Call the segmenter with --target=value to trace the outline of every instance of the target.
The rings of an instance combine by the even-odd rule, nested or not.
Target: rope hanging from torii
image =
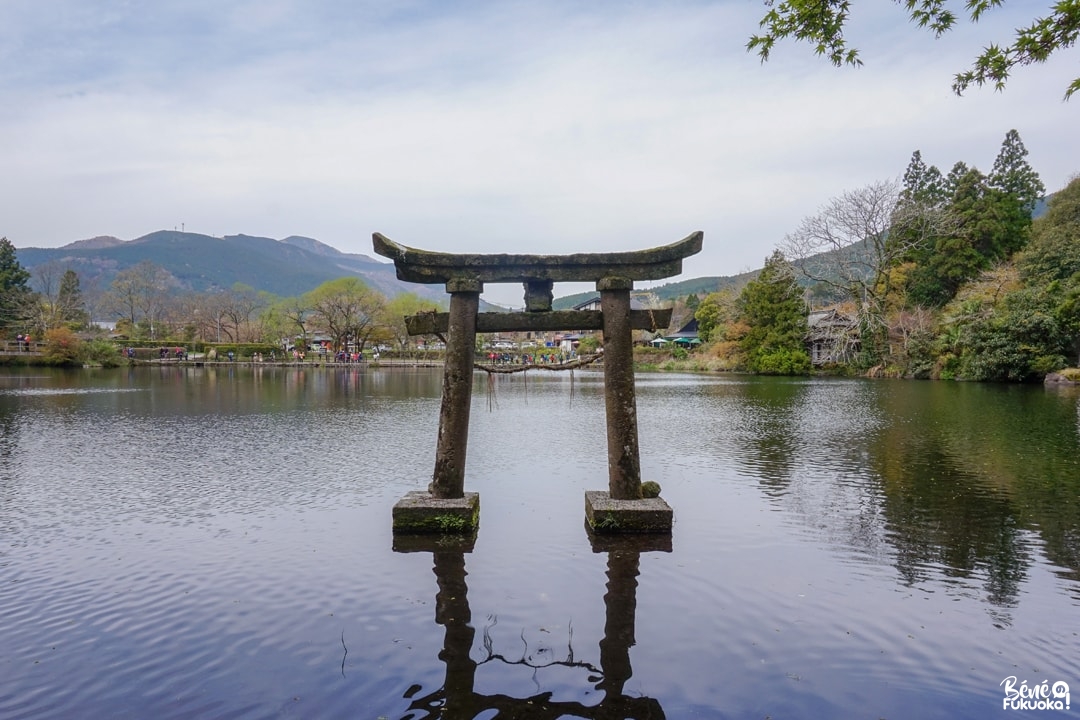
[[[543,370],[552,372],[563,371],[572,371],[595,363],[603,359],[603,351],[579,357],[571,362],[553,364],[549,363],[498,364],[475,362],[473,367],[491,374],[511,374],[524,372],[530,370]]]

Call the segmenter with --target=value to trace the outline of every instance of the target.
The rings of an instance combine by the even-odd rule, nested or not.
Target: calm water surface
[[[421,370],[169,369],[64,372],[0,370],[0,718],[765,718],[1004,718],[1002,680],[1065,682],[1080,696],[1080,421],[1077,394],[1024,386],[638,375],[638,408],[644,477],[659,481],[677,519],[670,542],[592,542],[584,529],[583,493],[607,485],[601,374],[497,377],[476,376],[466,487],[481,492],[481,529],[473,544],[408,543],[390,533],[390,507],[407,491],[425,487],[433,469],[441,373]]]

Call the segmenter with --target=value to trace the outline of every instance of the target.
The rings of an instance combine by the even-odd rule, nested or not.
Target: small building
[[[652,294],[641,293],[631,295],[630,306],[632,310],[643,310],[658,307],[649,301],[654,297]],[[601,311],[601,300],[599,295],[595,295],[580,303],[574,305],[572,309],[576,311]]]
[[[852,316],[842,312],[835,307],[810,312],[807,317],[806,345],[813,365],[818,366],[829,364],[842,364],[852,362],[861,348],[858,321]]]
[[[601,311],[601,303],[600,296],[596,295],[583,302],[573,306],[572,310],[579,311]],[[632,301],[631,300],[633,306],[633,299]]]
[[[649,292],[631,293],[630,308],[636,311],[654,309],[658,307],[655,294]],[[595,295],[584,301],[573,306],[574,311],[601,311],[601,300],[599,295]],[[643,331],[634,331],[634,344],[652,344],[655,340],[649,340],[650,333]],[[582,337],[593,335],[601,335],[600,331],[591,331],[582,331],[579,335],[570,336],[571,344],[575,347]],[[701,343],[697,339],[696,321],[694,321],[694,344]],[[565,348],[564,344],[560,346]]]
[[[698,320],[693,317],[676,332],[663,336],[666,341],[685,347],[700,344]]]
[[[557,337],[557,344],[558,349],[565,353],[569,354],[575,352],[583,336],[582,334],[578,334],[563,334],[559,337]]]

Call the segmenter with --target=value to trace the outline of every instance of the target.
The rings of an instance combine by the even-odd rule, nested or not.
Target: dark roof
[[[698,338],[699,336],[698,322],[696,318],[692,318],[684,326],[674,333],[663,336],[668,339],[691,338]]]

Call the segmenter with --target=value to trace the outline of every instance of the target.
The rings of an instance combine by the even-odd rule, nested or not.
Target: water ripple
[[[670,548],[603,550],[593,547],[583,528],[583,492],[608,484],[602,374],[494,379],[490,405],[483,375],[476,375],[466,486],[482,495],[481,528],[473,549],[463,555],[394,551],[389,508],[406,491],[427,485],[433,465],[441,378],[437,373],[336,371],[190,372],[167,370],[93,374],[89,392],[76,392],[82,377],[57,374],[2,382],[31,393],[0,392],[0,701],[0,717],[405,717],[412,700],[447,687],[450,658],[470,658],[474,695],[527,698],[540,694],[591,708],[604,700],[593,670],[606,661],[628,697],[655,699],[667,717],[986,717],[998,705],[1004,676],[1065,679],[1076,668],[1079,613],[1076,407],[1058,396],[931,384],[651,375],[639,379],[638,411],[643,473],[661,483],[677,517]],[[620,646],[632,667],[610,664]],[[979,404],[992,397],[1007,413]]]

